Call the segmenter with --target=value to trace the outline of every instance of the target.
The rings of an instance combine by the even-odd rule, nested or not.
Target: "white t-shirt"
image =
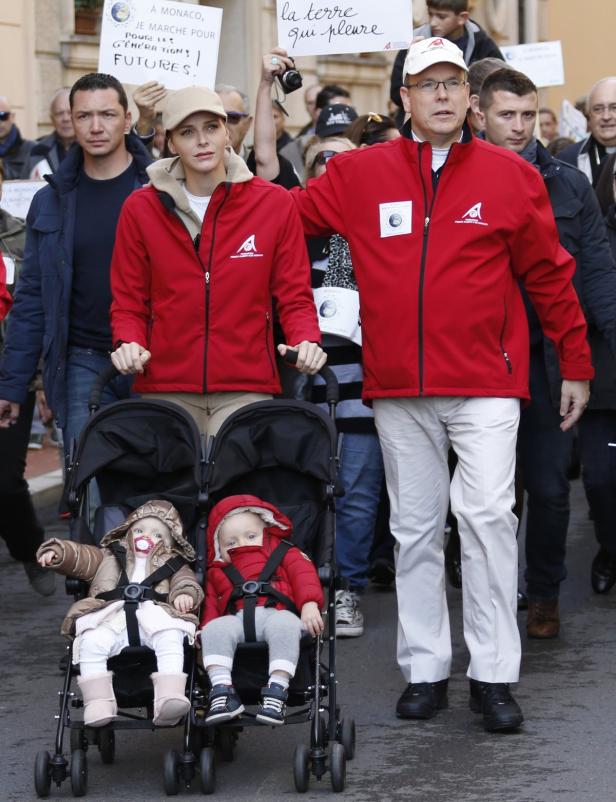
[[[212,196],[196,196],[189,192],[185,184],[184,185],[184,190],[188,199],[191,208],[202,222],[203,222],[205,214]]]
[[[450,147],[446,148],[437,148],[432,145],[432,171],[437,172],[444,164],[450,151]],[[424,142],[416,134],[412,131],[413,140],[417,142]],[[461,134],[460,141],[463,139]]]

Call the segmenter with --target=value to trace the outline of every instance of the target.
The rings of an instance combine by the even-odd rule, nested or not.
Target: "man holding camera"
[[[560,409],[563,432],[573,427],[588,401],[588,380],[593,376],[583,314],[571,283],[575,263],[560,246],[545,186],[536,170],[514,155],[475,139],[465,122],[468,105],[467,67],[457,46],[439,36],[412,44],[405,61],[402,97],[408,120],[399,138],[375,148],[360,149],[331,158],[325,174],[294,194],[308,236],[341,234],[350,244],[361,301],[364,366],[364,400],[372,403],[382,448],[391,507],[391,530],[397,540],[398,662],[408,684],[395,708],[399,717],[427,719],[448,705],[447,688],[452,656],[444,577],[443,537],[448,500],[458,520],[462,545],[464,636],[470,652],[470,705],[490,732],[517,730],[524,718],[508,687],[519,680],[520,641],[517,623],[517,518],[513,515],[515,451],[521,399],[528,399],[528,326],[518,283],[521,279],[539,314],[544,331],[556,345],[563,378]],[[450,489],[447,454],[450,443],[459,457]]]

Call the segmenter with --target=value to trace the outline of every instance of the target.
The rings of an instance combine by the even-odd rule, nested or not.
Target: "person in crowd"
[[[162,117],[172,158],[158,161],[147,170],[151,185],[126,200],[118,223],[112,267],[113,302],[111,312],[114,347],[111,360],[122,374],[138,373],[134,390],[150,397],[173,400],[193,415],[201,432],[214,435],[227,416],[244,405],[281,392],[275,364],[272,333],[272,295],[276,298],[277,311],[288,342],[298,351],[297,370],[315,374],[325,363],[309,282],[309,270],[301,224],[291,199],[283,189],[253,175],[229,144],[226,113],[220,96],[205,87],[191,87],[174,92],[167,100]],[[278,349],[283,357],[289,346],[283,343]]]
[[[373,112],[368,113],[370,114],[361,115],[346,127],[344,134],[357,147],[365,147],[382,142],[397,138],[400,134],[394,120],[387,116]]]
[[[30,154],[35,142],[23,138],[15,122],[15,115],[7,98],[0,95],[0,158],[3,162],[4,180],[27,179],[30,175]]]
[[[51,122],[54,129],[52,133],[37,140],[30,153],[30,177],[39,180],[46,174],[56,172],[74,141],[75,137],[69,100],[70,88],[64,87],[57,90],[51,98],[49,110]]]
[[[609,245],[602,214],[589,181],[578,170],[551,157],[534,133],[538,113],[538,92],[533,82],[520,72],[505,68],[491,74],[484,82],[480,97],[480,109],[487,141],[518,154],[539,171],[548,192],[561,244],[575,257],[576,267],[573,282],[589,320],[589,339],[595,371],[588,408],[578,425],[578,436],[586,488],[598,541],[616,553],[616,535],[613,530],[616,519],[616,479],[611,468],[607,443],[615,433],[616,399],[616,268]],[[526,571],[528,606],[527,633],[531,638],[554,638],[560,633],[559,590],[566,573],[565,558],[570,505],[568,470],[572,460],[573,432],[560,431],[558,358],[553,346],[543,334],[537,315],[526,294],[525,299],[530,328],[530,379],[531,401],[522,411],[518,439],[518,451],[523,483],[528,495],[526,523]]]
[[[73,603],[61,625],[61,634],[74,638],[73,662],[79,665],[78,684],[84,701],[84,725],[92,727],[103,727],[116,717],[117,707],[113,686],[113,673],[106,668],[108,659],[119,654],[127,647],[148,646],[156,653],[157,669],[151,676],[154,691],[153,724],[161,726],[173,726],[191,709],[185,693],[187,675],[184,671],[184,639],[193,644],[198,620],[196,613],[204,597],[202,588],[189,564],[195,560],[195,551],[184,536],[180,516],[171,503],[165,500],[151,500],[134,510],[124,522],[104,535],[99,546],[54,538],[46,541],[38,548],[37,557],[41,569],[79,578],[89,583],[88,596]],[[150,588],[136,605],[124,605],[124,589],[131,583],[141,583]]]
[[[284,724],[289,683],[296,671],[302,630],[317,638],[323,631],[324,625],[320,611],[325,601],[315,566],[305,554],[291,544],[292,522],[275,507],[250,494],[225,497],[212,510],[209,517],[207,538],[208,562],[206,577],[206,598],[202,618],[201,642],[204,666],[211,682],[206,723],[217,723],[237,718],[245,710],[232,684],[231,671],[237,646],[247,639],[246,633],[254,631],[254,638],[267,642],[269,649],[269,677],[267,686],[263,688],[256,718],[259,723],[276,726]],[[252,608],[244,597],[234,598],[234,593],[247,581],[261,580],[261,572],[275,559],[274,555],[280,559],[272,572],[271,592],[259,593]]]
[[[556,157],[566,148],[575,143],[575,140],[568,136],[557,136],[550,141],[546,147],[550,155]]]
[[[5,349],[0,369],[0,428],[16,424],[41,356],[46,399],[62,432],[66,457],[89,415],[87,402],[92,382],[109,363],[109,354],[112,344],[109,316],[111,297],[109,273],[117,220],[124,200],[148,179],[144,170],[151,158],[138,138],[129,132],[131,121],[125,89],[113,76],[92,72],[79,79],[72,87],[69,98],[77,145],[63,160],[56,174],[47,178],[49,185],[36,194],[27,217],[27,247],[8,330]],[[120,376],[104,388],[103,404],[130,396],[130,381]]]
[[[256,158],[254,149],[245,145],[244,140],[253,122],[248,97],[244,92],[230,85],[220,84],[216,88],[216,92],[221,99],[225,113],[230,144],[235,153],[242,156],[252,174],[288,189],[299,185],[300,181],[291,163],[281,154],[278,164],[278,170],[274,173],[267,170]],[[260,112],[271,117],[271,98],[268,98],[268,107]]]
[[[518,281],[522,281],[537,310],[545,333],[556,343],[563,380],[560,405],[563,432],[569,430],[580,417],[588,400],[588,381],[593,375],[584,317],[571,283],[575,262],[560,245],[546,190],[537,171],[515,155],[476,139],[465,122],[468,100],[467,69],[461,50],[443,37],[433,37],[410,46],[404,69],[403,103],[409,119],[400,138],[374,148],[360,149],[334,157],[325,173],[302,190],[292,189],[308,237],[338,233],[349,241],[361,302],[364,381],[363,399],[372,402],[391,504],[391,530],[397,541],[398,661],[408,684],[395,710],[403,718],[430,718],[446,705],[451,649],[444,577],[443,540],[448,500],[458,521],[462,544],[464,632],[469,651],[470,704],[488,731],[515,730],[524,718],[508,686],[519,679],[520,641],[517,623],[517,517],[513,514],[515,454],[521,399],[528,398],[528,327]],[[459,458],[450,489],[447,455],[450,442]]]
[[[479,98],[481,87],[486,77],[493,72],[503,68],[503,60],[498,58],[489,57],[473,62],[469,67],[468,75],[469,89],[469,99],[468,122],[472,130],[476,134],[481,134],[483,124],[480,117],[477,113],[479,109]]]
[[[539,108],[539,119],[540,137],[543,143],[546,147],[558,134],[558,119],[555,112],[551,109],[546,107]]]
[[[352,106],[337,103],[329,105],[322,109],[317,120],[315,131],[315,136],[323,141],[331,137],[336,137],[342,135],[346,130],[357,118],[357,113]]]
[[[11,557],[23,564],[28,580],[34,590],[44,596],[52,594],[55,590],[55,578],[42,570],[36,561],[36,550],[43,540],[44,533],[36,515],[25,478],[26,457],[33,412],[36,402],[36,395],[33,383],[28,389],[26,401],[18,425],[7,428],[0,428],[0,503],[4,512],[0,521],[0,535],[5,541]],[[3,312],[0,316],[0,354],[3,349],[7,320],[17,276],[20,271],[24,252],[26,228],[24,221],[14,217],[0,207],[0,254],[4,271],[2,287],[2,302]],[[3,168],[0,160],[0,199],[2,191]]]
[[[314,129],[318,115],[320,111],[316,104],[317,97],[323,88],[320,84],[316,83],[308,87],[304,91],[304,103],[309,120],[299,131],[296,138],[300,139],[307,135],[312,136],[314,133]]]
[[[578,167],[587,177],[594,187],[598,182],[603,164],[608,155],[616,150],[616,75],[600,79],[591,89],[587,97],[586,112],[588,119],[589,134],[582,140],[561,151],[559,155],[559,159]]]
[[[347,107],[351,107],[351,96],[349,91],[343,87],[335,84],[329,84],[320,88],[315,100],[312,126],[305,134],[300,133],[296,138],[282,148],[279,155],[290,162],[299,179],[298,184],[304,185],[306,178],[304,153],[313,135],[318,135],[316,129],[318,118],[325,107],[337,104],[341,104]],[[269,84],[264,87],[262,82],[260,86],[261,90],[267,93],[267,97],[271,97],[271,88]],[[277,58],[275,48],[267,58]]]
[[[445,38],[457,45],[463,53],[465,63],[470,67],[474,62],[487,58],[494,58],[504,60],[500,49],[478,24],[470,19],[468,0],[428,0],[427,5],[429,21],[413,31],[413,40],[429,37],[440,37]],[[400,91],[403,81],[403,68],[408,50],[400,50],[397,55],[392,70],[390,84],[390,97],[399,109],[401,119],[403,106]]]
[[[281,103],[276,100],[272,100],[272,112],[276,133],[276,148],[279,151],[286,145],[294,139],[291,136],[286,130],[286,122],[285,117],[286,113]]]
[[[616,531],[613,524],[616,519],[616,493],[614,471],[607,473],[607,467],[614,464],[613,447],[608,444],[616,442],[616,366],[613,353],[606,348],[606,343],[599,341],[597,347],[602,347],[596,358],[605,366],[610,365],[610,369],[602,371],[600,379],[595,380],[591,395],[591,407],[598,406],[593,415],[602,426],[603,434],[598,438],[586,430],[586,455],[588,460],[588,449],[594,450],[591,465],[601,464],[606,470],[604,474],[605,483],[602,487],[596,480],[596,475],[584,462],[582,475],[591,511],[599,548],[591,567],[591,582],[593,590],[600,595],[609,592],[616,582]],[[606,160],[605,168],[597,184],[596,193],[607,227],[608,237],[613,256],[616,261],[616,154],[610,154]],[[595,396],[601,401],[601,406],[592,404]],[[605,431],[608,435],[606,442]]]

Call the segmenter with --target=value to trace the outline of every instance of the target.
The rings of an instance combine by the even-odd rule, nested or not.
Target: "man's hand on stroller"
[[[124,375],[138,373],[143,373],[145,366],[151,357],[151,353],[142,346],[135,342],[129,343],[121,343],[118,348],[111,353],[111,359],[113,364],[120,373]]]
[[[327,360],[327,355],[317,343],[307,341],[303,341],[297,345],[291,346],[282,344],[278,346],[278,350],[283,359],[289,350],[297,351],[297,359],[295,363],[296,369],[301,372],[312,375],[316,374],[325,364]]]
[[[301,621],[304,629],[308,631],[311,636],[316,637],[324,631],[324,624],[317,602],[306,602],[301,609]]]
[[[173,599],[173,605],[179,612],[186,613],[190,612],[194,605],[192,597],[188,594],[180,594]]]

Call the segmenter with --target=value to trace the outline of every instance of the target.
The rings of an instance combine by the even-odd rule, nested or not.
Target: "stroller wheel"
[[[214,751],[210,746],[202,749],[200,757],[201,787],[203,793],[208,795],[214,793],[216,780],[215,774]]]
[[[234,760],[235,736],[233,730],[229,728],[220,728],[218,732],[218,743],[223,761],[230,762]]]
[[[329,748],[329,765],[332,790],[336,792],[344,791],[346,774],[346,759],[344,747],[339,742],[331,742]]]
[[[178,794],[179,788],[179,758],[178,753],[174,750],[170,750],[165,753],[163,765],[163,778],[164,790],[168,796],[174,796]]]
[[[105,764],[111,764],[114,762],[115,754],[115,732],[111,729],[102,729],[98,735],[98,746],[102,761]]]
[[[296,746],[294,757],[294,781],[296,789],[298,793],[304,793],[308,790],[310,777],[309,765],[310,753],[308,748],[305,744],[301,743]]]
[[[70,745],[71,753],[75,751],[80,749],[85,751],[87,748],[87,739],[86,741],[84,730],[80,727],[75,728],[71,726],[70,733]]]
[[[355,730],[355,724],[354,720],[349,718],[350,719],[343,719],[338,726],[338,736],[337,740],[341,743],[344,749],[346,760],[352,760],[355,753],[355,743],[356,739]]]
[[[34,783],[37,796],[41,798],[46,798],[49,794],[51,784],[50,761],[50,756],[48,751],[39,751],[36,756],[34,768]]]
[[[85,796],[87,789],[87,761],[85,752],[79,748],[72,753],[70,771],[72,792],[75,797]]]

